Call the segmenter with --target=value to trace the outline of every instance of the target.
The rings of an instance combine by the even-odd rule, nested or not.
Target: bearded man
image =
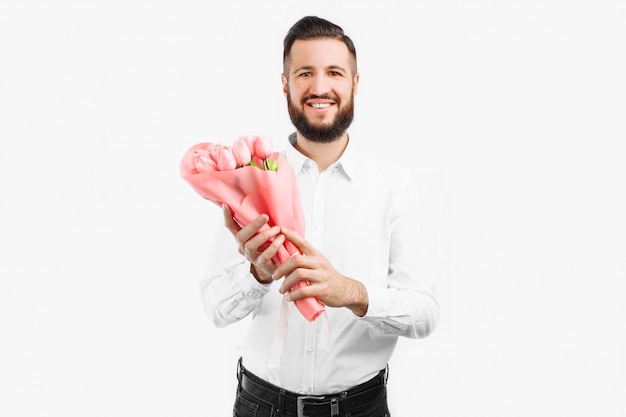
[[[233,220],[229,207],[224,208],[225,225],[238,247],[226,256],[215,253],[213,272],[201,284],[204,309],[218,327],[225,326],[251,316],[251,322],[241,346],[234,416],[322,416],[381,417],[390,415],[387,400],[387,381],[388,363],[399,337],[422,338],[430,334],[437,325],[440,311],[432,293],[433,279],[424,266],[425,261],[417,241],[416,197],[411,175],[399,167],[353,149],[348,131],[354,115],[354,100],[358,90],[359,78],[354,44],[338,25],[314,16],[307,16],[295,23],[284,38],[282,86],[291,120],[297,131],[289,137],[291,145],[283,154],[296,173],[306,224],[306,238],[278,226],[260,230],[269,220],[265,214],[243,228]],[[294,307],[287,312],[288,330],[281,341],[282,351],[277,363],[272,357],[284,296],[290,302],[314,296],[326,306],[325,317],[311,322],[304,319]],[[302,252],[277,267],[271,259],[285,240],[293,242]],[[294,284],[303,279],[310,284],[290,292]]]

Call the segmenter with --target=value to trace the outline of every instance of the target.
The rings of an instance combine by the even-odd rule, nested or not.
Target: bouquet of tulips
[[[305,231],[305,223],[296,179],[292,168],[278,152],[274,152],[271,137],[246,135],[240,137],[230,146],[224,144],[205,142],[194,145],[184,155],[180,164],[180,173],[183,179],[202,197],[214,203],[220,207],[224,204],[228,205],[236,222],[243,227],[263,214],[269,215],[269,221],[264,227],[281,226],[294,231],[303,236]],[[296,307],[308,321],[314,321],[324,310],[324,306],[315,298],[309,297],[295,302]],[[294,255],[300,253],[297,247],[286,239],[272,261],[278,266]],[[301,280],[291,289],[296,289],[308,284]]]

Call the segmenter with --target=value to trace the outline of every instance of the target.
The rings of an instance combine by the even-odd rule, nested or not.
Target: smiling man
[[[287,98],[289,114],[298,132],[305,138],[314,142],[328,143],[338,140],[345,144],[347,140],[347,129],[353,120],[354,110],[354,97],[357,91],[359,75],[357,71],[355,51],[351,41],[347,44],[338,39],[326,38],[312,40],[308,39],[301,40],[297,39],[285,47],[290,53],[284,57],[283,90]]]
[[[432,293],[433,278],[428,272],[419,244],[415,189],[408,171],[354,149],[348,131],[354,115],[354,102],[359,82],[355,47],[340,27],[324,19],[309,15],[295,23],[284,38],[282,86],[290,117],[297,131],[289,137],[291,145],[284,153],[296,174],[306,222],[306,238],[280,227],[261,229],[269,220],[265,214],[242,229],[234,220],[227,206],[224,210],[225,225],[239,248],[226,255],[218,251],[224,248],[223,241],[218,241],[214,255],[214,272],[203,281],[202,292],[205,309],[217,326],[224,326],[252,315],[252,322],[241,345],[242,355],[238,365],[239,381],[233,416],[322,416],[381,417],[390,415],[387,400],[387,365],[399,337],[420,338],[429,335],[437,325],[440,311]],[[316,297],[327,307],[324,317],[308,323],[295,308],[280,312],[284,294],[290,302],[309,296]],[[277,267],[271,259],[286,238],[294,243],[302,252]],[[276,330],[283,314],[287,314],[288,326],[278,364],[273,359]],[[299,280],[309,281],[309,285],[293,291],[288,290]]]

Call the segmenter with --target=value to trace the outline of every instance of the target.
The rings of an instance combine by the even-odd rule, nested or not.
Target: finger
[[[317,295],[316,290],[320,285],[312,280],[314,275],[311,270],[299,270],[286,277],[279,289],[280,294],[288,293],[293,300]]]
[[[314,287],[307,283],[307,284],[298,287],[290,290],[288,293],[288,301],[296,301],[304,298],[317,296],[314,290]]]
[[[246,242],[254,236],[262,228],[266,225],[270,218],[264,214],[254,220],[249,224],[239,230],[237,234],[237,239],[242,243]]]
[[[260,247],[256,250],[252,250],[252,253],[248,252],[246,255],[247,259],[255,266],[257,273],[265,275],[264,281],[269,279],[276,268],[273,258],[274,256],[285,241],[284,235],[279,235],[271,241],[267,241]],[[277,226],[276,229],[280,230]]]
[[[229,205],[223,204],[222,206],[224,221],[224,223],[227,229],[234,235],[236,235],[241,229],[241,227],[237,224],[233,218],[232,212],[228,206]]]
[[[297,255],[291,258],[277,268],[272,277],[275,280],[285,277],[281,285],[280,292],[283,293],[290,289],[294,285],[300,280],[308,281],[314,279],[314,272],[307,256]]]
[[[247,252],[253,259],[259,257],[261,253],[265,252],[272,243],[272,242],[280,232],[280,228],[276,226],[267,228],[255,235],[244,243]]]
[[[281,227],[281,232],[284,234],[286,238],[299,248],[302,253],[306,255],[312,255],[316,253],[315,248],[311,245],[302,237],[296,233],[290,230]]]
[[[276,280],[289,276],[295,270],[300,267],[298,259],[302,255],[294,255],[286,261],[279,265],[271,277]]]
[[[265,248],[263,249],[261,254],[259,255],[259,259],[263,262],[267,264],[273,264],[273,258],[279,250],[285,240],[285,236],[281,234],[274,238],[273,241],[268,245],[264,244]]]

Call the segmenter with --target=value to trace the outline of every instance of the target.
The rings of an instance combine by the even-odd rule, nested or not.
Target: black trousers
[[[265,381],[253,374],[243,367],[240,358],[237,375],[239,382],[233,412],[233,417],[391,417],[388,408],[386,387],[387,369],[383,370],[375,377],[344,392],[321,395],[309,396],[287,391]]]

